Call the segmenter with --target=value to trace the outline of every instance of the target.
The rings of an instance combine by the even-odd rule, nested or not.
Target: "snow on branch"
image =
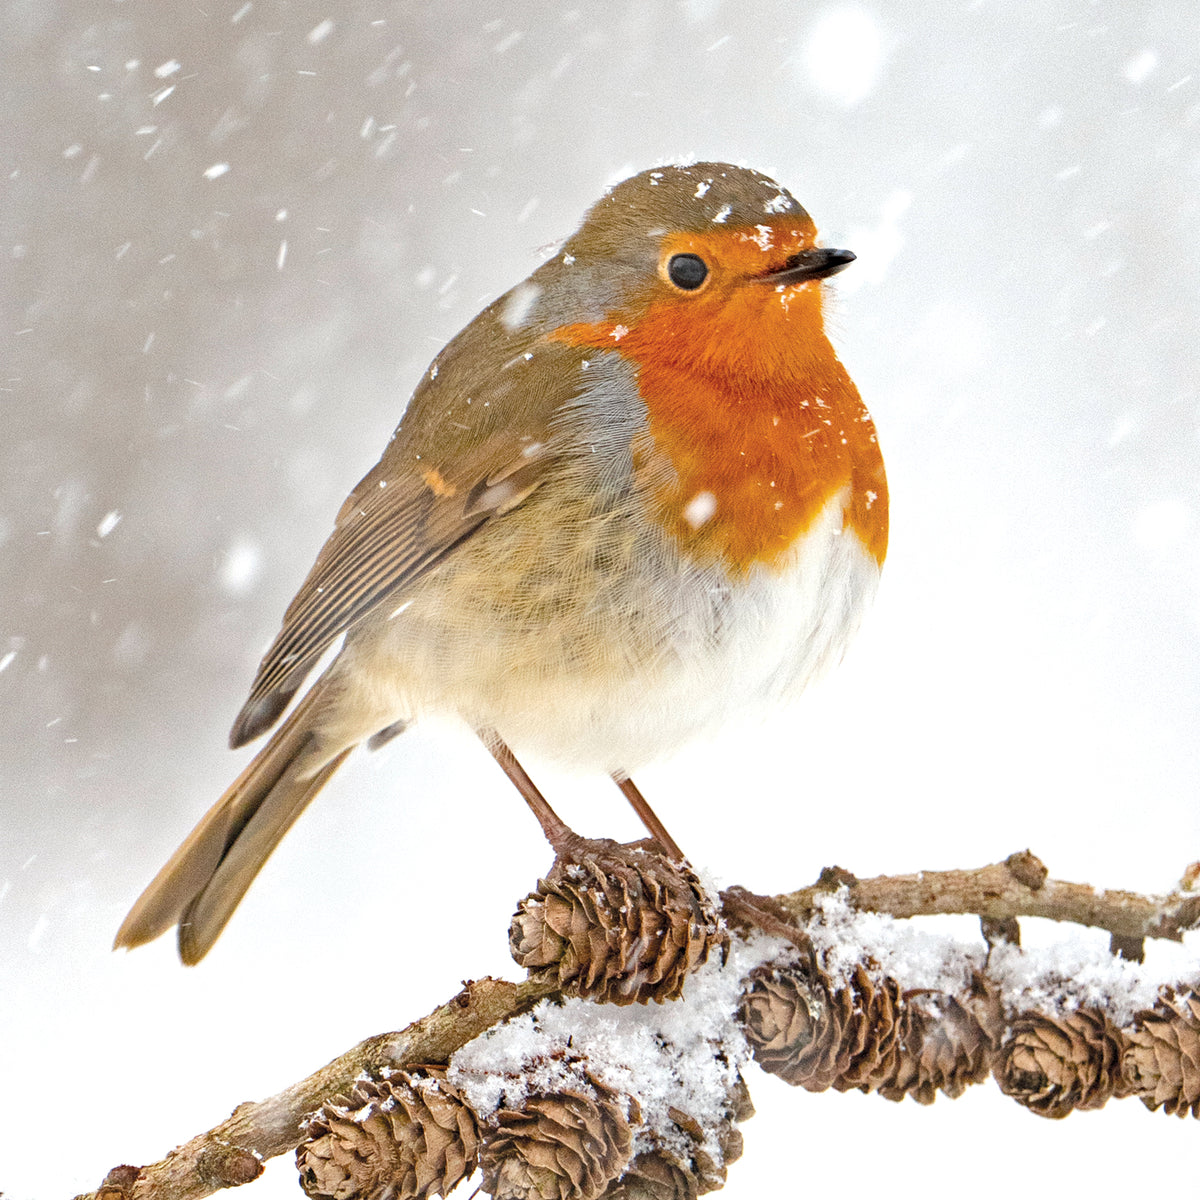
[[[295,1150],[301,1185],[311,1198],[417,1200],[447,1193],[478,1172],[483,1190],[500,1200],[688,1200],[721,1187],[742,1146],[737,1124],[753,1113],[744,1077],[752,1058],[762,1068],[811,1091],[856,1089],[927,1104],[993,1077],[1003,1092],[1039,1115],[1056,1118],[1128,1096],[1181,1116],[1200,1112],[1200,967],[1183,979],[1159,980],[1139,960],[1144,937],[1177,939],[1200,922],[1194,871],[1171,896],[1150,897],[1055,881],[1030,852],[978,869],[864,880],[832,868],[811,888],[764,898],[734,887],[715,898],[685,864],[672,863],[651,844],[580,840],[518,908],[509,936],[513,956],[530,974],[521,984],[484,978],[405,1030],[368,1039],[274,1098],[238,1106],[229,1119],[148,1166],[115,1166],[97,1191],[77,1200],[193,1200],[255,1179],[265,1158]],[[1114,950],[1090,950],[1075,941],[1032,952],[1019,946],[1019,919],[1028,915],[1092,925],[1112,934]],[[948,913],[979,915],[985,936],[964,942],[913,924],[907,917]]]

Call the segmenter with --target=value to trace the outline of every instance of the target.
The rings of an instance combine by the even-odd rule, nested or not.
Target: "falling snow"
[[[884,61],[881,31],[876,21],[867,11],[853,6],[828,10],[818,16],[803,52],[804,75],[806,82],[829,98],[847,107],[856,106],[866,99],[878,85]]]
[[[511,290],[501,310],[500,319],[504,327],[511,332],[524,327],[540,296],[540,288],[536,285],[526,283],[519,285]]]
[[[332,19],[327,18],[309,31],[306,39],[310,45],[315,45],[325,40],[333,30],[334,26]]]
[[[859,260],[821,290],[830,338],[878,423],[897,515],[878,601],[840,668],[762,730],[728,726],[636,777],[686,848],[733,880],[765,892],[801,885],[834,860],[863,873],[985,862],[1031,841],[1057,875],[1165,892],[1200,845],[1196,711],[1200,684],[1200,409],[1195,366],[1200,81],[1192,5],[1082,4],[1059,21],[1035,0],[943,6],[695,0],[621,7],[517,4],[449,23],[437,6],[230,4],[17,4],[5,29],[7,113],[0,499],[0,699],[5,740],[0,769],[0,955],[5,963],[0,1111],[6,1195],[72,1194],[94,1188],[131,1134],[150,1156],[199,1132],[183,1105],[145,1102],[144,1063],[177,1053],[180,1028],[195,1061],[185,1097],[213,1119],[372,1032],[401,1025],[453,993],[463,975],[503,970],[507,913],[546,861],[471,737],[426,721],[379,756],[353,755],[239,910],[227,937],[198,973],[179,970],[165,941],[129,956],[108,954],[114,924],[184,831],[246,761],[224,751],[224,732],[346,492],[374,463],[417,381],[437,376],[430,398],[481,423],[533,401],[556,360],[572,388],[613,378],[538,345],[532,371],[521,353],[559,295],[517,301],[508,395],[450,396],[461,368],[429,363],[460,327],[544,264],[576,296],[592,287],[593,261],[561,250],[578,217],[614,180],[679,157],[744,160],[793,192],[827,245],[851,248]],[[885,1163],[937,1161],[940,1179],[969,1179],[977,1200],[1010,1197],[1012,1172],[979,1170],[981,1145],[1012,1147],[1040,1193],[1130,1196],[1153,1187],[1191,1195],[1195,1152],[1130,1102],[1068,1121],[1067,1143],[994,1095],[912,1114],[858,1097],[797,1095],[748,1072],[759,1112],[724,1197],[846,1190],[866,1145]],[[1149,945],[1147,972],[1108,960],[1101,939],[1057,928],[1055,947],[1036,945],[1037,927],[1021,931],[1031,955],[1003,964],[1014,995],[1064,1008],[1102,991],[1129,1011],[1145,1001],[1168,947]],[[433,896],[439,933],[386,985],[314,1007],[287,973],[300,945],[337,945],[342,964],[368,964],[414,898]],[[68,1028],[107,1095],[65,1142],[31,1105]],[[829,908],[820,944],[840,971],[853,934],[915,983],[939,978],[939,964],[884,921],[857,927]],[[581,830],[625,835],[611,784],[548,772],[544,787]],[[697,172],[683,192],[705,239],[732,221],[716,172]],[[712,505],[696,482],[677,496],[677,525],[723,517]],[[798,209],[766,183],[752,194],[750,226]],[[944,952],[982,953],[974,924],[934,926]],[[895,1170],[869,1183],[914,1200],[930,1174]],[[235,1022],[213,1022],[211,997],[249,992]],[[640,1010],[615,1018],[634,1062],[653,1062],[632,1029]],[[254,1188],[281,1197],[296,1186],[284,1165]],[[632,318],[600,303],[584,318],[609,329]],[[537,1037],[563,1036],[552,1012],[539,1011]],[[725,592],[713,587],[713,631],[725,628]],[[662,1078],[691,1070],[659,1057]]]
[[[1158,58],[1153,50],[1145,50],[1133,58],[1125,65],[1124,72],[1125,78],[1134,84],[1141,84],[1154,72],[1158,64]]]
[[[715,515],[718,505],[716,496],[710,491],[701,491],[693,496],[684,507],[682,515],[687,524],[693,529],[697,529],[704,525]]]
[[[122,514],[114,510],[107,513],[99,523],[96,529],[97,536],[102,539],[106,537],[115,529],[122,519]]]
[[[257,546],[249,540],[238,540],[229,549],[220,570],[220,581],[223,588],[230,593],[239,594],[246,592],[251,586],[257,577],[261,568],[261,554]]]

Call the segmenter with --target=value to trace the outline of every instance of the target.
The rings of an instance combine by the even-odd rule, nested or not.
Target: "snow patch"
[[[1162,977],[1160,970],[1113,955],[1103,941],[1091,946],[1075,939],[1027,951],[1004,944],[994,948],[989,964],[989,975],[1002,986],[1008,1009],[1013,1012],[1033,1010],[1053,1015],[1072,1012],[1081,1007],[1102,1007],[1118,1025],[1128,1025],[1139,1010],[1154,1007]]]
[[[894,977],[902,991],[931,989],[958,994],[969,984],[971,967],[983,967],[985,948],[983,941],[969,943],[931,931],[925,923],[897,919],[885,914],[857,911],[849,905],[846,887],[816,900],[817,915],[808,929],[825,971],[836,980],[848,982],[857,966],[864,965],[873,978]]]
[[[698,1121],[706,1135],[706,1149],[721,1161],[714,1133],[724,1119],[727,1097],[750,1053],[736,1018],[743,979],[760,964],[788,954],[786,942],[761,936],[731,943],[727,962],[710,961],[688,978],[684,997],[668,1004],[621,1007],[573,998],[557,1003],[545,1000],[530,1012],[493,1029],[461,1048],[450,1060],[449,1079],[463,1091],[471,1107],[486,1121],[501,1107],[520,1106],[529,1095],[564,1090],[591,1091],[588,1075],[607,1087],[636,1098],[641,1108],[641,1124],[635,1130],[635,1154],[652,1144],[679,1142],[681,1137],[668,1111],[674,1106]]]

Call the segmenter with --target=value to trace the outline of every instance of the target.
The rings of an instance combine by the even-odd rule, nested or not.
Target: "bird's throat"
[[[854,385],[819,327],[800,321],[802,314],[783,312],[782,331],[756,311],[753,321],[733,319],[725,329],[681,319],[678,305],[656,314],[653,307],[630,329],[611,323],[571,326],[557,332],[563,340],[617,351],[633,362],[648,421],[633,443],[634,476],[651,514],[693,559],[721,562],[732,574],[744,574],[757,565],[783,570],[795,547],[835,495],[845,494],[844,523],[881,565],[886,552],[888,524],[887,485],[874,425]]]

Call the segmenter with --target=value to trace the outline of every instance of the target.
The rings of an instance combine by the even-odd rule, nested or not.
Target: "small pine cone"
[[[1128,1088],[1151,1110],[1162,1108],[1167,1114],[1200,1117],[1200,999],[1193,993],[1176,994],[1168,989],[1153,1009],[1139,1013],[1133,1030],[1125,1032],[1127,1046],[1123,1061],[1123,1071]]]
[[[348,1097],[335,1097],[308,1120],[306,1140],[297,1148],[296,1157],[302,1189],[315,1200],[367,1200],[385,1196],[390,1200],[419,1200],[436,1195],[444,1196],[475,1169],[480,1139],[475,1119],[457,1089],[445,1080],[440,1070],[425,1074],[397,1072],[385,1080],[359,1080]]]
[[[920,1104],[933,1104],[939,1091],[955,1099],[969,1086],[984,1081],[990,1072],[996,1034],[990,1018],[996,993],[979,981],[966,997],[934,992],[906,996],[900,1032],[889,1060],[863,1090],[874,1090],[887,1099],[898,1101],[909,1095]]]
[[[495,1114],[495,1128],[488,1134],[480,1158],[484,1190],[498,1200],[596,1200],[626,1169],[632,1156],[633,1136],[620,1095],[591,1079],[594,1095],[573,1091],[531,1096],[520,1109],[502,1109]],[[635,1101],[627,1097],[635,1123],[640,1118]]]
[[[874,1079],[890,1076],[890,1065],[894,1063],[901,1049],[902,1020],[904,1015],[899,986],[893,978],[885,977],[877,982],[873,980],[864,965],[858,964],[855,969],[849,985],[845,989],[854,1001],[843,1037],[843,1057],[849,1061],[832,1084],[838,1091],[869,1090]]]
[[[1008,1034],[995,1059],[992,1071],[1002,1091],[1041,1116],[1060,1120],[1076,1108],[1081,1110],[1101,1108],[1111,1096],[1127,1094],[1121,1073],[1125,1043],[1122,1033],[1101,1011],[1082,1009],[1057,1017],[1035,1012],[1019,1015],[1011,1024]]]
[[[584,842],[577,862],[558,858],[548,876],[520,904],[510,926],[510,948],[515,961],[532,973],[553,977],[563,989],[585,997],[618,1004],[671,1000],[681,996],[686,975],[704,962],[721,935],[715,911],[691,869],[641,847],[601,840]]]
[[[727,1096],[723,1120],[717,1129],[706,1132],[699,1122],[681,1110],[670,1108],[669,1113],[679,1135],[637,1156],[620,1179],[605,1192],[603,1200],[695,1200],[699,1196],[722,1188],[726,1181],[728,1165],[738,1160],[743,1154],[743,1138],[736,1125],[755,1113],[748,1089],[739,1074]]]
[[[899,1013],[899,990],[892,979],[874,982],[865,968],[859,965],[849,983],[835,988],[827,975],[812,966],[783,969],[760,968],[751,975],[749,987],[743,992],[740,1016],[755,1058],[763,1069],[794,1085],[819,1093],[834,1084],[844,1090],[862,1086],[890,1060],[896,1038]]]
[[[654,1151],[648,1151],[634,1158],[623,1176],[604,1193],[604,1200],[697,1200],[700,1193],[696,1175],[679,1164],[675,1157]]]

